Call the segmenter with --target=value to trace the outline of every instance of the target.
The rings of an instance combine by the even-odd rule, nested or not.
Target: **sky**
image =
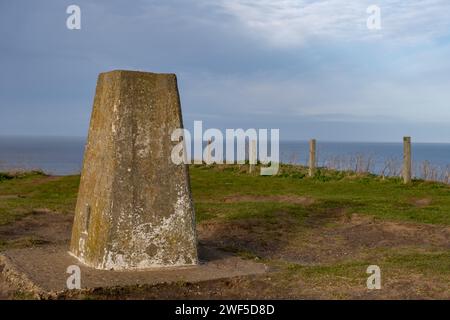
[[[177,74],[185,127],[192,128],[194,120],[202,120],[204,128],[255,128],[280,129],[281,140],[305,140],[311,138],[329,141],[376,141],[401,142],[404,135],[411,135],[416,142],[450,142],[450,1],[446,0],[279,0],[140,0],[130,1],[108,0],[86,1],[76,0],[0,1],[0,135],[86,136],[98,73],[112,70],[124,69]],[[78,5],[81,10],[81,30],[69,30],[66,25],[68,5]],[[381,30],[367,29],[367,19],[372,15],[366,11],[371,4],[380,7]]]

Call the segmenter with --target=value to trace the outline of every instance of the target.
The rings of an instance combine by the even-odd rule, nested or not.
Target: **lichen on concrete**
[[[76,209],[70,249],[71,253],[86,265],[101,269],[125,270],[169,266],[194,265],[198,263],[194,213],[187,166],[173,164],[170,157],[173,144],[170,138],[172,131],[183,126],[176,76],[172,74],[161,74],[127,71],[113,71],[99,75],[85,154]]]

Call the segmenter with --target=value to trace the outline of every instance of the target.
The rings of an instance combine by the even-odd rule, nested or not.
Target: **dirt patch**
[[[49,182],[56,181],[62,178],[62,176],[50,175],[43,175],[37,179],[33,179],[33,180],[31,183],[34,185],[32,186],[41,185]]]
[[[12,287],[0,273],[0,300],[4,300],[13,298],[14,290]]]
[[[401,222],[383,221],[377,221],[370,217],[353,215],[348,219],[338,218],[333,226],[327,226],[316,228],[304,228],[279,254],[279,258],[301,264],[314,264],[333,263],[351,259],[356,259],[366,253],[368,249],[379,249],[409,247],[413,247],[427,249],[431,248],[450,249],[450,228],[448,227]]]
[[[263,258],[304,265],[323,265],[357,260],[362,257],[367,257],[368,252],[374,257],[375,252],[370,250],[380,248],[394,249],[407,247],[422,248],[426,251],[430,249],[450,250],[450,227],[391,221],[382,221],[368,216],[355,214],[350,215],[343,209],[338,208],[317,212],[310,206],[311,212],[305,219],[301,219],[287,212],[275,212],[276,219],[245,219],[222,222],[209,220],[197,226],[199,242],[204,246],[209,246],[253,259]],[[387,289],[369,293],[365,287],[365,283],[356,286],[334,278],[315,279],[300,275],[292,276],[277,272],[265,275],[192,283],[181,282],[168,285],[143,286],[110,290],[95,290],[87,295],[97,298],[120,299],[202,299],[214,298],[218,299],[305,298],[313,299],[330,298],[378,299],[389,298],[448,298],[448,291],[441,280],[416,274],[402,275],[401,270],[396,274],[393,270],[382,286]],[[32,214],[9,225],[0,226],[0,240],[7,243],[24,241],[24,246],[59,244],[67,244],[69,240],[73,216],[54,213],[44,210],[39,210]],[[11,298],[11,289],[0,280],[0,298]],[[35,241],[28,242],[23,240],[32,237]],[[416,281],[409,281],[412,275],[417,277]]]
[[[345,209],[338,208],[325,210],[318,212],[312,210],[304,220],[300,220],[296,217],[286,212],[276,212],[276,218],[269,222],[264,219],[249,219],[226,222],[207,221],[197,226],[199,240],[205,244],[266,259],[278,259],[307,265],[338,260],[343,256],[348,256],[348,251],[339,234],[333,235],[325,234],[330,230],[334,230],[335,226],[331,228],[327,227],[330,223],[337,224],[337,226],[348,225],[349,217]]]
[[[364,250],[376,248],[389,248],[411,246],[426,248],[434,247],[444,249],[450,249],[450,227],[390,221],[380,221],[367,216],[354,214],[349,216],[344,209],[332,209],[322,212],[311,213],[304,221],[300,221],[295,217],[288,213],[280,211],[275,213],[276,218],[269,221],[258,218],[223,222],[205,221],[197,226],[198,236],[199,241],[204,245],[220,248],[238,253],[246,253],[258,257],[272,259],[282,259],[288,261],[307,265],[334,262],[358,256]],[[0,226],[0,241],[8,243],[22,243],[21,247],[31,245],[68,243],[70,238],[73,216],[49,212],[42,209],[11,224]]]
[[[378,249],[411,247],[427,249],[432,247],[446,250],[450,249],[450,227],[387,221],[378,221],[366,216],[353,215],[348,219],[338,217],[334,225],[309,229],[305,229],[279,253],[280,258],[293,262],[303,264],[315,264],[332,263],[357,259],[366,253],[368,249]]]
[[[188,282],[112,289],[108,290],[94,290],[85,294],[81,294],[74,292],[69,292],[65,298],[86,299],[183,299],[191,300],[202,299],[363,299],[368,300],[381,299],[448,299],[449,295],[448,286],[437,278],[428,278],[410,271],[408,274],[397,277],[384,277],[382,290],[368,290],[364,279],[358,283],[346,283],[345,279],[330,279],[318,281],[300,275],[287,278],[282,273],[278,273],[234,278],[193,283]]]
[[[34,239],[34,244],[45,243],[57,244],[70,240],[71,228],[73,221],[73,215],[60,214],[51,212],[45,209],[32,211],[33,213],[23,218],[18,220],[11,224],[0,226],[0,241],[11,242],[16,242],[22,239]]]
[[[305,196],[289,195],[268,195],[264,196],[260,195],[233,195],[225,197],[223,201],[226,203],[239,202],[276,202],[296,204],[308,206],[314,204],[314,199],[310,197]]]
[[[433,246],[446,249],[450,249],[450,227],[422,224],[404,222],[382,221],[377,221],[365,216],[353,215],[351,219],[350,224],[341,226],[334,231],[345,239],[349,246],[354,247],[366,247],[370,248],[381,247],[420,246],[424,247]],[[331,231],[330,235],[334,234]]]
[[[172,284],[164,284],[152,286],[144,286],[124,288],[120,288],[109,290],[94,290],[86,294],[82,295],[72,292],[68,292],[65,298],[76,299],[129,299],[133,300],[146,299],[154,300],[155,299],[184,299],[182,300],[214,299],[218,300],[225,299],[287,299],[291,298],[302,299],[309,299],[318,297],[308,293],[297,292],[304,290],[304,286],[294,294],[291,288],[285,286],[281,287],[278,279],[274,279],[274,275],[256,275],[258,276],[235,277],[235,278],[215,280],[196,283],[191,283],[187,282]]]
[[[305,218],[304,226],[310,228],[318,228],[323,227],[330,223],[347,223],[350,218],[345,208],[332,208],[324,210],[318,211],[314,211],[310,212],[306,219]]]
[[[432,204],[432,199],[430,198],[413,198],[408,202],[415,206],[421,208],[429,206]]]
[[[334,263],[359,257],[370,249],[381,248],[409,247],[450,249],[450,228],[448,227],[401,222],[383,221],[376,220],[370,217],[357,215],[348,215],[344,209],[332,209],[332,210],[309,215],[304,222],[300,222],[287,213],[278,213],[278,217],[275,222],[269,223],[261,219],[250,219],[225,223],[211,222],[205,222],[198,226],[199,240],[207,244],[229,249],[238,252],[246,252],[262,258],[271,259],[279,259],[290,262],[305,265],[315,265],[327,263]]]
[[[198,236],[199,242],[203,244],[219,248],[237,253],[248,253],[257,257],[266,257],[270,256],[271,252],[277,252],[283,247],[287,245],[289,232],[293,227],[294,223],[288,214],[280,212],[277,221],[269,225],[262,219],[247,219],[244,221],[235,221],[227,223],[217,223],[211,222],[202,224],[197,226]]]
[[[0,200],[16,199],[20,198],[22,197],[23,199],[23,196],[17,195],[0,195]]]

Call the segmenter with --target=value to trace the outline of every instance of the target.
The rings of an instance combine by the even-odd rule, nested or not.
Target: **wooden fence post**
[[[310,141],[309,148],[309,177],[313,177],[315,173],[316,165],[316,141],[315,139],[311,139]]]
[[[405,184],[411,183],[412,169],[411,146],[411,137],[404,137],[403,142],[403,149],[404,153],[403,156],[403,179]]]

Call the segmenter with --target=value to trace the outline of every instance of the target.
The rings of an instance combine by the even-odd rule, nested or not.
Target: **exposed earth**
[[[384,180],[374,176],[362,176],[324,171],[321,178],[310,179],[302,176],[303,168],[285,166],[280,177],[262,177],[248,174],[244,167],[209,167],[197,166],[191,168],[191,180],[197,215],[197,228],[199,241],[202,246],[214,247],[228,254],[263,263],[271,270],[264,274],[192,283],[186,282],[95,290],[88,292],[73,291],[63,294],[58,298],[84,299],[247,299],[450,299],[450,187],[442,184],[416,181],[410,186],[403,186],[396,178]],[[55,245],[68,245],[73,217],[73,210],[79,176],[51,177],[34,172],[0,181],[0,222],[0,250]],[[369,290],[366,285],[368,265],[377,265],[381,268],[382,290]],[[0,299],[16,299],[31,298],[26,292],[19,292],[0,278]]]

